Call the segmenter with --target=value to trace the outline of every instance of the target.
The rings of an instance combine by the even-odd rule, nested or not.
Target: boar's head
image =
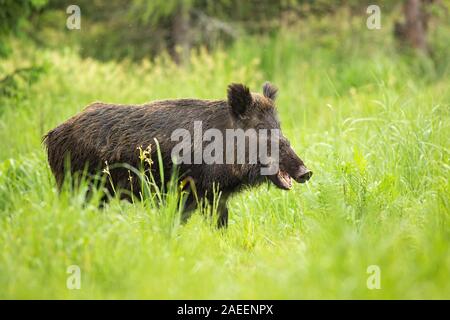
[[[292,179],[300,183],[304,183],[310,179],[312,173],[304,164],[291,147],[287,138],[281,133],[280,124],[275,106],[275,102],[278,89],[273,85],[267,82],[263,86],[263,94],[251,93],[248,87],[241,84],[231,84],[228,88],[228,102],[234,122],[236,127],[244,130],[253,129],[257,132],[263,128],[270,131],[275,129],[279,133],[276,138],[278,145],[278,154],[276,158],[271,155],[271,159],[276,159],[276,168],[270,173],[265,176],[278,187],[285,190],[291,189],[292,185]],[[270,163],[264,162],[259,164],[263,166],[273,166],[273,161]],[[274,137],[269,135],[266,146],[269,147],[270,142]]]

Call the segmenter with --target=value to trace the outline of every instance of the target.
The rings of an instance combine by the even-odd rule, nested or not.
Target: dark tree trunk
[[[191,47],[190,28],[190,21],[189,10],[186,6],[181,3],[173,19],[172,30],[173,47],[172,50],[174,60],[179,64],[185,64],[189,59],[189,55]]]

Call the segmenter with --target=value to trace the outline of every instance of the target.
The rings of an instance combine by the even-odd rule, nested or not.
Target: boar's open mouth
[[[278,187],[285,190],[290,190],[292,187],[292,179],[291,177],[286,171],[282,170],[278,170],[277,174],[269,176],[270,180]]]

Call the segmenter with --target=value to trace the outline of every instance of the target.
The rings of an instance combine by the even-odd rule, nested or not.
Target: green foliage
[[[21,1],[7,0],[1,0],[0,5],[2,9],[0,12],[0,34],[5,34],[12,31],[16,31],[20,24],[22,20],[28,16],[33,11],[45,6],[48,0],[25,0]]]
[[[0,15],[0,57],[5,56],[11,53],[10,48],[5,44],[4,40],[6,36],[12,33],[17,33],[24,21],[32,12],[41,8],[46,5],[48,0],[23,0],[19,1],[11,0],[0,0],[0,8],[1,6]]]
[[[65,29],[66,8],[73,3],[69,0],[49,0],[49,4],[34,17],[32,27],[28,28],[28,35],[37,43],[49,47],[69,46],[77,48],[82,56],[95,58],[103,61],[112,60],[151,58],[163,52],[169,52],[173,57],[177,57],[177,46],[187,45],[187,50],[204,46],[212,48],[231,44],[238,36],[246,34],[267,34],[277,32],[282,26],[295,24],[300,20],[310,16],[320,17],[345,7],[350,9],[355,15],[364,16],[370,1],[362,1],[344,0],[335,2],[325,1],[293,0],[254,0],[250,1],[230,0],[154,0],[150,1],[140,0],[78,0],[76,4],[81,8],[81,30],[69,30]],[[389,1],[378,1],[384,10],[390,10],[396,5]],[[187,30],[179,30],[180,24],[185,26]]]
[[[389,26],[376,32],[364,29],[365,21],[345,11],[339,13],[340,22],[336,24],[336,17],[311,17],[297,28],[289,27],[271,36],[242,36],[230,48],[211,51],[203,49],[193,52],[188,65],[179,67],[165,54],[152,61],[101,62],[81,58],[74,50],[37,48],[21,41],[13,43],[19,53],[2,62],[2,71],[28,65],[49,67],[33,82],[22,81],[18,88],[28,94],[0,96],[0,133],[0,297],[7,298],[320,298],[402,299],[445,298],[450,297],[450,213],[449,188],[450,106],[448,50],[441,41],[448,43],[449,23],[439,26],[439,60],[400,55],[394,48]],[[223,99],[229,82],[244,82],[257,92],[265,80],[273,81],[281,89],[277,103],[284,134],[314,173],[311,181],[285,192],[268,185],[239,194],[230,202],[230,224],[228,230],[216,230],[199,211],[184,225],[178,225],[177,196],[169,191],[163,207],[155,206],[151,200],[131,203],[115,199],[100,210],[94,200],[87,203],[82,192],[65,190],[58,196],[41,141],[42,135],[92,102],[141,103],[156,99],[191,97]],[[81,290],[67,290],[67,266],[76,264],[81,268]],[[369,265],[378,265],[381,270],[381,290],[369,290],[366,285]]]

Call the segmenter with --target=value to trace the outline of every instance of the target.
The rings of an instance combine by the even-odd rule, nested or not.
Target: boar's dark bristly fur
[[[247,87],[241,84],[231,84],[228,88],[227,100],[212,100],[182,99],[157,101],[141,105],[120,105],[100,103],[93,103],[76,115],[47,133],[44,140],[48,153],[48,160],[59,188],[61,188],[66,171],[73,175],[84,170],[93,175],[100,173],[106,163],[113,168],[115,164],[126,164],[138,168],[141,164],[138,147],[152,146],[151,158],[154,164],[151,169],[156,182],[161,184],[154,138],[159,142],[164,168],[164,183],[168,183],[173,169],[171,151],[179,141],[171,141],[171,135],[174,130],[182,128],[188,130],[193,137],[194,121],[201,121],[203,132],[212,128],[218,129],[225,134],[226,129],[281,129],[274,104],[278,89],[269,83],[263,85],[263,94],[251,93]],[[217,185],[222,193],[218,207],[219,219],[219,226],[226,226],[228,219],[227,198],[244,187],[257,185],[268,179],[282,189],[289,189],[291,185],[291,177],[298,182],[304,182],[309,179],[311,173],[291,148],[287,139],[281,135],[280,146],[280,160],[278,173],[271,176],[261,176],[261,164],[178,164],[179,176],[190,177],[194,182],[198,198],[203,198],[208,201],[212,201],[213,187],[217,192]],[[130,174],[126,168],[118,166],[109,172],[116,190],[131,190],[139,198],[140,182],[137,178],[129,180]],[[185,206],[185,213],[196,208],[195,198],[190,194]],[[111,195],[113,190],[108,186]],[[69,163],[71,168],[66,168]]]

